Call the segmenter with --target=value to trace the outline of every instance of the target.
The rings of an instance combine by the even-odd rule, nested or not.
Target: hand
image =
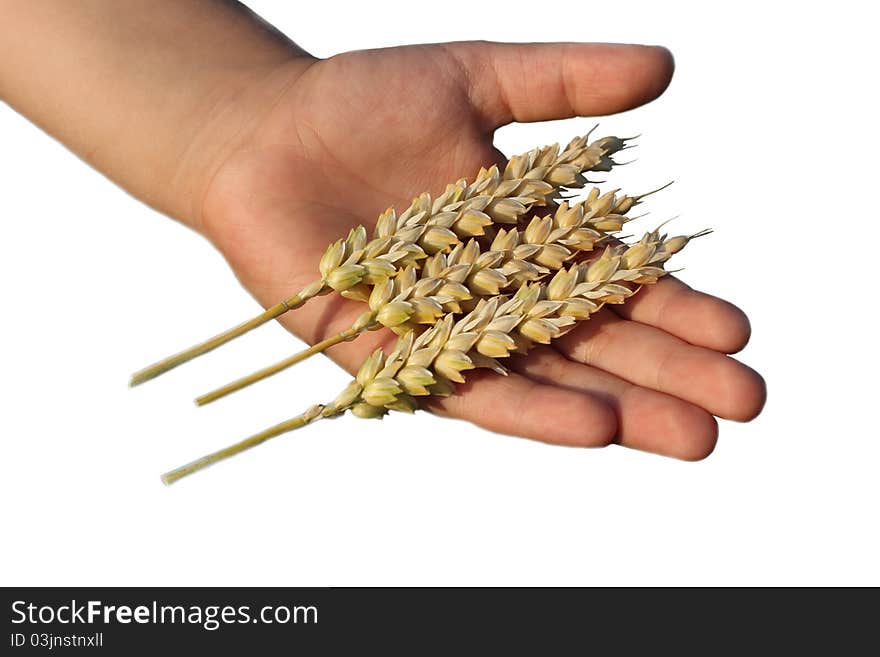
[[[441,191],[445,184],[504,158],[492,145],[493,130],[512,121],[537,121],[622,111],[653,99],[666,88],[674,68],[669,53],[659,48],[601,45],[510,45],[486,43],[457,43],[348,53],[320,61],[297,59],[271,81],[276,93],[271,109],[253,123],[214,169],[192,222],[223,252],[243,284],[266,306],[278,302],[316,278],[317,264],[326,246],[357,224],[373,225],[379,213],[391,204],[401,210],[420,191]],[[464,419],[491,430],[565,445],[600,446],[612,443],[685,459],[700,459],[712,452],[718,432],[714,416],[746,421],[758,414],[766,396],[760,375],[724,354],[740,350],[750,337],[746,315],[729,303],[696,291],[671,277],[646,288],[621,308],[607,308],[551,347],[537,347],[529,356],[512,358],[510,377],[473,371],[455,396],[426,403],[436,413]],[[364,305],[332,295],[315,299],[280,320],[290,330],[310,343],[346,329],[364,309]],[[384,329],[330,349],[327,354],[352,373],[376,345],[388,345],[396,336]],[[249,92],[259,96],[262,90],[256,84]]]

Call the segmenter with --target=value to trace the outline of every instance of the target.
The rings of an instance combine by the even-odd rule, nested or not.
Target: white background
[[[747,426],[722,421],[718,450],[703,463],[685,463],[620,449],[574,450],[511,439],[425,414],[368,422],[351,417],[313,425],[169,488],[160,485],[159,473],[332,397],[348,376],[319,357],[267,383],[202,410],[191,405],[193,395],[299,348],[297,341],[273,325],[140,389],[126,388],[129,372],[253,314],[257,308],[207,242],[128,197],[5,106],[0,107],[0,314],[0,527],[0,579],[4,585],[680,584],[880,584],[878,528],[877,329],[878,230],[876,65],[880,58],[871,20],[853,3],[737,3],[728,10],[715,3],[411,3],[407,4],[250,2],[255,10],[317,56],[365,47],[461,39],[622,41],[665,44],[676,54],[677,72],[668,93],[650,106],[602,120],[599,134],[642,133],[636,165],[615,171],[611,182],[637,192],[674,178],[678,183],[651,202],[649,224],[676,214],[681,232],[712,226],[717,232],[686,250],[686,281],[740,304],[752,317],[754,337],[740,357],[767,377],[770,398],[763,416]],[[505,128],[497,137],[508,154],[578,135],[593,121],[579,120]]]

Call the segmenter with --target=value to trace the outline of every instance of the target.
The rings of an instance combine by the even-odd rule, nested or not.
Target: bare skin
[[[353,52],[320,61],[257,25],[252,17],[227,4],[200,1],[145,4],[136,45],[109,43],[108,48],[136,47],[151,63],[145,85],[180,91],[166,117],[145,116],[154,123],[149,146],[135,136],[110,139],[107,125],[86,113],[58,116],[68,98],[61,93],[55,109],[36,102],[28,79],[0,68],[0,91],[5,99],[140,198],[199,231],[221,251],[245,287],[264,305],[276,303],[315,278],[316,264],[327,244],[360,223],[370,226],[386,206],[404,207],[417,192],[442,190],[446,182],[474,174],[480,166],[504,160],[492,143],[494,131],[505,123],[610,114],[648,102],[663,92],[674,70],[670,54],[661,48],[591,44],[529,44],[459,43]],[[512,360],[512,376],[476,373],[451,398],[429,402],[430,409],[498,432],[572,446],[600,446],[612,443],[684,459],[700,459],[711,453],[717,438],[717,417],[748,421],[761,412],[766,390],[761,376],[728,355],[742,349],[749,337],[748,319],[738,308],[670,278],[644,290],[619,310],[606,309],[552,346]],[[291,331],[311,343],[348,327],[364,306],[334,296],[318,298],[280,320]],[[210,43],[200,50],[195,32],[178,61],[166,51],[178,46],[158,38],[180,8],[209,16],[225,51],[220,61]],[[375,332],[329,350],[328,355],[351,372],[375,346],[394,340],[391,332]],[[133,83],[124,68],[97,75],[96,88]],[[89,20],[100,22],[118,8],[98,2]],[[129,163],[134,156],[154,162],[149,176]],[[179,83],[171,73],[196,61],[192,74]],[[137,10],[129,6],[113,22],[132,20]],[[82,33],[94,40],[94,26],[87,21]],[[40,18],[52,25],[55,6]],[[69,35],[72,48],[86,36]]]

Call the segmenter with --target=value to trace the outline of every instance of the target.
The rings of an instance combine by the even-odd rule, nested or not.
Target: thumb
[[[444,47],[457,61],[470,83],[471,101],[491,129],[513,122],[531,122],[583,116],[611,114],[633,108],[653,100],[667,88],[673,74],[674,61],[670,52],[662,47],[635,45],[588,43],[552,43],[516,44],[485,42],[461,42],[448,44]]]

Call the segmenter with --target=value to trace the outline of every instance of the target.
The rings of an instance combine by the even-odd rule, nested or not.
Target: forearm
[[[290,78],[291,70],[307,64],[307,55],[236,3],[215,0],[75,0],[0,1],[0,98],[55,137],[101,172],[150,205],[195,227],[198,204],[216,166],[260,117],[261,108],[268,108]]]

